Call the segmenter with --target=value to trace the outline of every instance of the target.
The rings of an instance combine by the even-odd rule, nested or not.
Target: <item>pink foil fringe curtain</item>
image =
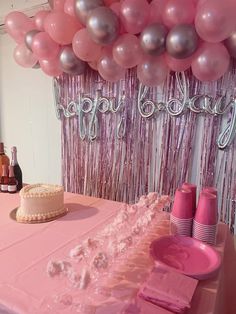
[[[176,189],[185,181],[195,183],[200,189],[205,186],[217,186],[219,193],[219,212],[221,220],[229,224],[231,231],[235,233],[236,189],[236,139],[224,150],[219,150],[216,141],[225,121],[230,118],[231,113],[221,116],[216,116],[205,113],[197,114],[189,110],[178,117],[173,117],[165,112],[157,112],[150,118],[143,118],[140,114],[137,104],[139,84],[135,72],[131,70],[127,74],[126,79],[116,84],[104,82],[96,72],[88,70],[85,76],[77,77],[62,76],[58,78],[59,92],[58,98],[61,106],[65,108],[72,101],[78,101],[79,96],[95,97],[96,90],[100,90],[104,97],[117,99],[124,95],[125,100],[120,110],[114,113],[91,112],[79,119],[78,115],[68,118],[62,116],[62,137],[63,183],[67,191],[130,203],[137,201],[140,196],[152,191],[173,196]],[[236,75],[234,68],[220,81],[207,84],[200,83],[191,74],[187,73],[190,82],[189,95],[202,94],[214,97],[228,93],[235,96]],[[168,80],[162,88],[151,89],[146,96],[147,99],[158,99],[164,102],[178,93],[177,84],[174,74],[171,73]],[[92,129],[90,124],[91,120],[98,129],[98,137],[94,140],[89,140],[87,135]],[[82,123],[83,124],[84,140],[80,139]],[[116,135],[124,131],[124,137]]]

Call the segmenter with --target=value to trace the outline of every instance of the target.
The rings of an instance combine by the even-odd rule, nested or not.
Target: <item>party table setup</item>
[[[224,296],[220,288],[223,284],[222,273],[227,226],[221,223],[217,224],[217,232],[214,237],[214,246],[206,244],[213,240],[205,237],[203,242],[183,234],[183,230],[173,228],[174,221],[166,211],[172,204],[169,196],[159,196],[154,192],[140,198],[138,202],[132,205],[69,193],[63,193],[63,212],[56,216],[47,216],[49,197],[51,208],[55,203],[55,198],[64,190],[59,186],[35,184],[25,186],[18,195],[0,194],[1,208],[1,224],[0,233],[1,245],[0,254],[1,266],[0,303],[3,313],[39,313],[164,313],[222,313]],[[183,188],[176,191],[171,215],[183,212],[193,217],[193,199],[196,195],[196,186],[195,193]],[[212,207],[208,218],[216,213],[216,207]],[[179,208],[184,198],[186,208],[182,211]],[[199,201],[196,213],[202,210],[202,201]],[[212,193],[202,192],[205,196],[212,198]],[[42,198],[47,198],[47,203],[42,207]]]
[[[235,271],[229,262],[236,254],[232,244],[236,230],[236,0],[74,0],[24,1],[38,3],[25,11],[17,10],[16,2],[12,0],[4,20],[4,33],[14,41],[13,59],[30,77],[50,76],[52,80],[53,113],[60,127],[60,147],[56,147],[52,134],[54,130],[48,114],[35,115],[37,98],[32,90],[27,91],[26,99],[18,98],[27,105],[13,109],[0,102],[0,111],[7,121],[1,124],[0,133],[0,314],[234,314],[234,299],[230,307],[227,298],[229,272],[235,279]],[[10,113],[18,109],[26,120],[27,133],[32,133],[31,144],[19,139],[20,135],[8,128]],[[61,175],[60,183],[56,178],[56,162],[52,163],[55,149],[60,157]],[[35,162],[43,150],[47,157],[42,164]],[[7,157],[7,149],[13,141],[17,143],[11,148],[12,160]],[[31,156],[33,168],[29,169],[26,151]],[[24,155],[20,168],[17,158],[17,148],[20,156]],[[3,101],[9,93],[3,84]],[[35,132],[36,125],[40,126],[39,132]],[[46,136],[48,145],[44,145]]]

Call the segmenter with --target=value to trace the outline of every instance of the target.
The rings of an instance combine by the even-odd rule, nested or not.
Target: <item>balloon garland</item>
[[[184,71],[191,68],[194,76],[202,82],[218,80],[226,73],[229,67],[231,57],[236,59],[236,0],[230,0],[120,0],[55,0],[50,2],[51,10],[41,10],[31,19],[21,12],[14,11],[8,14],[5,19],[5,26],[8,33],[17,43],[14,53],[14,59],[20,66],[28,68],[39,68],[48,75],[55,77],[60,75],[64,72],[70,75],[82,75],[85,71],[87,65],[98,72],[106,81],[115,82],[124,78],[127,69],[137,67],[137,75],[140,82],[149,87],[161,85],[165,80],[170,70],[177,72]]]

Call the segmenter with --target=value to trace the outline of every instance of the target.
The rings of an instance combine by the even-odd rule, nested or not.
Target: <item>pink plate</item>
[[[156,264],[171,268],[191,277],[201,280],[207,279],[215,275],[219,269],[221,262],[221,258],[217,251],[208,245],[202,242],[190,237],[180,236],[164,236],[152,242],[150,248],[150,252],[155,261]]]

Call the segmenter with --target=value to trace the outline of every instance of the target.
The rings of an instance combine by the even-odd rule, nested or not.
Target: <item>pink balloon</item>
[[[119,0],[104,0],[105,5],[108,6],[112,5],[112,4],[120,2]]]
[[[163,21],[163,12],[166,4],[168,0],[153,0],[150,4],[150,11],[149,24],[158,23],[162,23]]]
[[[164,8],[163,13],[163,21],[166,26],[170,28],[171,28],[176,25],[181,24],[191,24],[194,20],[196,9],[193,0],[168,0]]]
[[[225,74],[229,67],[230,61],[230,57],[228,52],[225,46],[221,43],[203,43],[197,52],[193,60],[192,65],[192,71],[194,76],[201,81],[215,81],[221,77]]]
[[[66,0],[54,0],[53,3],[53,10],[56,11],[64,11],[64,7],[65,3]]]
[[[195,0],[195,4],[197,7],[197,8],[202,5],[205,1],[208,1],[206,0]]]
[[[165,59],[167,64],[170,69],[171,70],[175,72],[179,72],[184,71],[191,67],[191,64],[193,60],[193,56],[183,59],[176,59],[172,57],[167,53],[165,55]]]
[[[76,56],[80,59],[84,61],[88,61],[88,62],[96,60],[101,56],[102,48],[103,47],[99,45],[94,42],[91,38],[86,28],[83,28],[76,33],[73,39],[72,44],[73,50]]]
[[[229,3],[233,11],[234,10],[235,12],[236,8],[236,1],[234,0],[227,0]]]
[[[137,76],[140,82],[145,85],[149,87],[154,87],[162,84],[165,80],[167,76],[169,70],[164,58],[164,56],[154,57],[149,56],[144,58],[142,62],[138,65],[137,70]]]
[[[60,68],[59,57],[57,56],[56,58],[49,60],[44,59],[39,61],[41,68],[43,71],[43,72],[49,76],[56,77],[62,74],[63,73],[61,69]]]
[[[98,62],[98,71],[104,80],[111,82],[116,82],[121,79],[125,77],[125,69],[120,66],[114,61],[111,50],[109,49],[105,49],[104,48],[103,53],[99,61]]]
[[[46,31],[55,42],[62,45],[67,45],[72,43],[72,40],[75,34],[78,30],[82,28],[81,24],[74,18],[67,14],[62,12],[53,12],[48,15],[45,20],[44,26]]]
[[[44,31],[44,21],[46,17],[47,17],[50,12],[49,10],[42,10],[40,11],[39,11],[35,14],[34,19],[35,24],[38,30],[43,31]]]
[[[198,6],[197,14],[196,15],[195,22],[196,30],[201,38],[208,42],[216,43],[222,41],[228,37],[229,37],[231,33],[235,30],[236,26],[235,19],[235,11],[234,4],[229,0],[208,0]]]
[[[55,58],[58,54],[60,50],[60,46],[55,42],[53,41],[49,35],[45,32],[40,32],[33,37],[32,46],[31,45],[32,50],[38,59],[51,59]]]
[[[74,17],[75,15],[75,1],[73,0],[66,0],[64,6],[64,11],[65,13]]]
[[[200,0],[193,0],[194,5],[197,6]],[[204,1],[206,0],[202,0]]]
[[[19,43],[23,43],[25,36],[26,33],[35,28],[33,21],[23,13],[21,12],[14,11],[10,13],[5,17],[5,25],[7,33]]]
[[[144,29],[148,22],[149,14],[149,5],[147,1],[145,0],[124,0],[121,4],[121,19],[125,29],[128,33],[134,34],[138,34],[139,33]]]
[[[130,68],[134,67],[141,61],[142,57],[142,51],[139,42],[138,38],[134,35],[130,34],[125,34],[121,36],[120,36],[118,40],[114,43],[113,48],[113,57],[116,63],[120,65],[122,67],[127,69]]]
[[[121,7],[120,3],[113,3],[110,7],[110,8],[119,18],[121,15],[120,9]]]
[[[26,47],[24,43],[17,45],[15,49],[14,50],[14,58],[17,64],[21,65],[23,67],[28,68],[32,68],[38,61],[35,55]]]
[[[91,68],[96,71],[98,71],[98,65],[97,61],[90,61],[92,62],[88,62],[88,64],[90,67]]]

